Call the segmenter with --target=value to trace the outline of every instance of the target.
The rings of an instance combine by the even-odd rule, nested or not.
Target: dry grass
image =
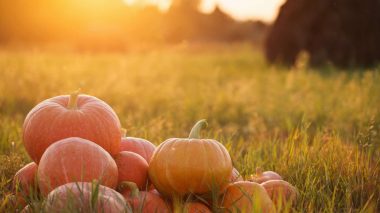
[[[70,52],[25,50],[21,51],[0,51],[0,184],[2,197],[9,192],[9,181],[20,166],[28,161],[21,140],[21,126],[26,113],[40,101],[56,95],[69,93],[79,87],[86,93],[97,96],[110,104],[118,114],[129,135],[146,138],[157,144],[170,137],[185,137],[194,122],[205,117],[211,125],[206,135],[217,139],[225,144],[230,151],[236,166],[244,176],[253,173],[256,166],[277,171],[287,180],[299,189],[301,195],[294,210],[301,212],[380,212],[380,83],[380,72],[367,70],[345,72],[329,67],[316,71],[303,66],[290,69],[267,66],[260,53],[247,45],[223,46],[208,48],[192,48],[185,45],[171,48],[148,51],[122,53],[92,54]]]

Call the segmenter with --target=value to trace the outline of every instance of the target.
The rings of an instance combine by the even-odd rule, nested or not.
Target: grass
[[[230,46],[192,47],[184,45],[162,49],[113,53],[80,53],[71,51],[39,50],[0,50],[0,163],[0,206],[10,192],[10,181],[15,172],[30,160],[22,145],[21,132],[23,120],[30,109],[39,102],[50,97],[71,92],[80,87],[86,93],[99,97],[111,105],[117,113],[123,126],[128,130],[128,135],[146,138],[157,144],[171,137],[186,137],[192,125],[201,118],[206,118],[210,126],[203,136],[218,139],[227,147],[238,170],[247,177],[259,166],[266,170],[275,170],[300,190],[300,196],[293,210],[300,212],[380,212],[380,70],[351,70],[347,72],[331,67],[315,70],[301,64],[291,69],[267,65],[260,52],[244,44]]]

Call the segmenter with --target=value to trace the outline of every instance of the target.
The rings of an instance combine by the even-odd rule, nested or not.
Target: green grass
[[[226,145],[238,170],[245,176],[249,176],[259,166],[266,170],[275,170],[300,190],[300,196],[294,208],[299,212],[380,212],[380,70],[352,70],[348,72],[330,67],[314,70],[301,65],[290,69],[267,65],[260,52],[245,45],[194,47],[184,45],[163,49],[118,53],[92,54],[50,50],[0,50],[0,197],[4,198],[10,191],[10,178],[28,159],[22,143],[21,131],[23,120],[30,109],[40,101],[53,96],[70,93],[80,87],[84,92],[101,98],[113,107],[130,136],[144,137],[157,144],[171,137],[186,137],[192,125],[201,118],[206,118],[210,126],[203,136],[217,139]]]

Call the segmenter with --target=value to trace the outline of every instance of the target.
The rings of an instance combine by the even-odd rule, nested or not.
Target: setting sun
[[[266,21],[273,21],[277,15],[278,9],[285,0],[204,0],[201,8],[204,11],[209,11],[218,4],[221,9],[229,14],[236,19],[241,20],[254,19],[258,19]]]
[[[201,1],[200,10],[207,13],[211,12],[217,6],[237,20],[242,20],[257,19],[270,22],[274,20],[277,14],[279,8],[284,2],[284,0],[205,0]],[[163,11],[167,10],[170,6],[172,0],[123,0],[127,5],[140,4],[149,4],[156,5]]]

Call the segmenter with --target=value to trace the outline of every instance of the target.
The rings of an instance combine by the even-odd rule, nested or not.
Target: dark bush
[[[280,63],[291,65],[295,63],[297,56],[301,51],[309,52],[311,65],[321,65],[329,63],[342,67],[361,66],[371,66],[380,62],[380,0],[319,0],[315,1],[305,0],[287,0],[285,4],[281,7],[279,14],[268,35],[265,44],[267,61]]]

